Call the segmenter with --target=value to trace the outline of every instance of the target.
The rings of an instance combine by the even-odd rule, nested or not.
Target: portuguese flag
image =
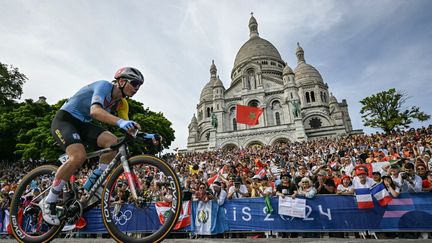
[[[236,119],[237,123],[240,123],[253,126],[258,124],[259,116],[263,113],[263,109],[258,107],[245,106],[237,104],[236,109]]]

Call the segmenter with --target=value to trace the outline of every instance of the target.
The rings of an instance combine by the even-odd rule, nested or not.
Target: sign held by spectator
[[[306,199],[302,199],[296,198],[294,199],[290,197],[284,197],[286,198],[279,197],[279,205],[278,210],[279,214],[289,216],[300,218],[305,218],[306,216]]]

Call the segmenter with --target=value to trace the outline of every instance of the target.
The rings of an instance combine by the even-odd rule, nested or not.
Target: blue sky
[[[361,108],[359,101],[369,95],[394,87],[408,94],[407,106],[418,106],[427,113],[431,115],[432,79],[432,1],[425,0],[335,1],[281,1],[232,1],[228,0],[210,1],[199,0],[189,1],[89,1],[79,0],[57,1],[51,0],[29,1],[9,1],[1,0],[0,5],[2,12],[0,19],[0,62],[17,66],[29,79],[24,87],[23,99],[45,96],[50,104],[71,96],[81,87],[95,80],[105,79],[110,80],[117,69],[123,66],[133,66],[142,70],[147,81],[135,98],[154,111],[162,112],[173,124],[176,138],[171,147],[185,148],[187,141],[187,127],[196,108],[202,88],[209,81],[211,60],[215,60],[219,75],[225,86],[229,88],[231,71],[237,51],[249,37],[248,21],[252,10],[258,22],[260,36],[269,41],[278,49],[283,59],[294,69],[296,65],[295,49],[298,41],[304,49],[306,62],[318,69],[332,92],[339,101],[346,98],[354,129],[363,129],[369,133],[376,130],[363,127],[359,112]],[[424,123],[416,123],[415,126],[428,125],[430,121]]]

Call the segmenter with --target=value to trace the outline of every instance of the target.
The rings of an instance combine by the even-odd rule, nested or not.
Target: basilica
[[[297,48],[295,53],[297,57],[297,65],[293,71],[281,57],[279,52],[272,43],[260,37],[258,30],[258,24],[253,14],[249,21],[249,38],[242,46],[237,53],[231,73],[231,84],[226,88],[218,76],[216,64],[212,61],[210,68],[210,78],[203,88],[196,109],[188,128],[188,136],[187,151],[203,151],[221,148],[228,149],[258,145],[269,145],[280,142],[292,142],[303,141],[323,137],[346,135],[354,133],[348,111],[348,105],[345,99],[340,102],[333,96],[318,70],[306,62],[303,48],[297,42]],[[237,123],[236,118],[236,104],[262,108],[263,112],[258,121],[258,125],[253,126]]]

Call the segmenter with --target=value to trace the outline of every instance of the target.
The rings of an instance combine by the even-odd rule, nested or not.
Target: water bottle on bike
[[[102,174],[102,170],[100,168],[96,168],[98,169],[93,170],[87,178],[87,179],[83,187],[87,192],[89,192],[91,188],[96,181],[100,176]]]

